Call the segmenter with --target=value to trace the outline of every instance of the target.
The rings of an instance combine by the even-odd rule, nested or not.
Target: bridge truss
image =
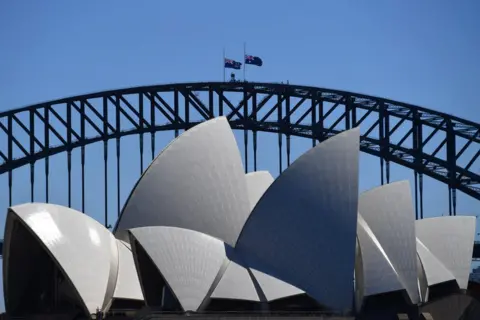
[[[480,124],[435,111],[395,101],[355,93],[312,87],[267,83],[231,82],[209,82],[160,85],[107,91],[57,100],[0,113],[0,175],[8,174],[9,205],[12,205],[13,170],[30,165],[30,185],[31,201],[34,201],[34,192],[36,161],[44,159],[45,199],[49,202],[50,157],[63,152],[67,153],[68,205],[72,204],[72,149],[81,148],[81,207],[85,212],[85,146],[98,142],[104,143],[104,173],[105,199],[108,195],[108,140],[116,140],[117,185],[117,207],[120,211],[120,177],[121,137],[129,135],[139,135],[140,174],[143,170],[145,152],[155,156],[155,133],[159,131],[173,131],[176,136],[198,123],[217,116],[227,116],[232,128],[244,131],[244,159],[246,170],[257,170],[258,131],[278,134],[278,164],[280,172],[291,163],[291,137],[310,138],[312,145],[344,130],[357,126],[361,127],[361,151],[380,158],[381,184],[390,182],[390,164],[393,162],[413,170],[415,182],[415,204],[417,220],[423,218],[423,179],[424,174],[448,185],[449,215],[456,215],[456,195],[457,189],[480,201]],[[150,152],[145,150],[144,137],[150,135]],[[105,200],[105,226],[108,226],[108,204]]]

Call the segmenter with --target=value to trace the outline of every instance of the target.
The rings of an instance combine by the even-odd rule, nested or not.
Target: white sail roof
[[[125,205],[116,227],[115,233],[118,238],[126,240],[125,229],[147,226],[170,226],[195,230],[215,237],[233,246],[250,212],[250,205],[243,166],[235,138],[226,118],[220,117],[202,123],[190,129],[177,138],[158,155],[137,183]]]
[[[415,224],[417,238],[451,273],[455,278],[460,288],[465,290],[468,286],[468,282],[471,264],[476,225],[476,221],[475,217],[459,216],[450,216],[446,217],[439,217],[417,220]],[[448,278],[448,274],[443,272],[440,279],[444,279]],[[433,274],[429,274],[427,267],[427,278],[431,277],[438,278]]]
[[[75,210],[54,204],[30,203],[11,207],[7,219],[6,241],[11,237],[13,222],[17,218],[43,245],[49,254],[73,285],[84,304],[87,313],[95,313],[97,309],[106,310],[110,304],[115,290],[118,268],[118,251],[116,241],[112,234],[99,223],[90,217]],[[9,253],[8,242],[5,248],[5,255],[8,260]],[[8,283],[5,294],[8,295],[8,286],[14,284]],[[8,272],[15,272],[15,270],[6,270],[8,280]]]
[[[137,272],[134,261],[132,252],[130,246],[121,240],[117,240],[117,245],[119,254],[118,273],[114,295],[114,298],[119,299],[142,300],[144,299]]]
[[[361,194],[359,200],[359,211],[380,244],[408,294],[412,303],[418,303],[420,300],[418,289],[417,274],[417,260],[415,230],[415,218],[413,210],[410,187],[408,181],[401,181],[375,188]]]
[[[246,179],[249,199],[252,210],[268,188],[273,183],[274,179],[271,174],[267,171],[257,171],[255,172],[251,172],[245,175]]]
[[[352,129],[331,138],[305,153],[280,175],[260,199],[245,225],[240,236],[236,247],[246,259],[248,266],[283,280],[302,290],[321,303],[331,308],[344,310],[350,308],[352,304],[356,238],[358,183],[359,129]]]
[[[265,297],[268,302],[304,293],[304,291],[299,289],[294,286],[258,270],[251,268],[251,271],[258,283]]]
[[[185,311],[197,311],[203,302],[207,298],[217,276],[221,276],[225,270],[228,262],[226,256],[224,243],[216,238],[191,230],[172,227],[142,227],[129,230],[133,236],[143,248],[152,260]]]
[[[453,280],[455,279],[454,275],[444,266],[442,262],[438,260],[422,242],[417,238],[417,252],[422,264],[425,274],[428,286],[432,286],[441,283]]]
[[[253,301],[260,301],[260,298],[247,268],[231,260],[226,270],[211,296],[212,298],[233,299]]]
[[[363,281],[361,291],[365,297],[368,296],[396,291],[405,289],[393,265],[385,251],[366,222],[359,213],[358,220],[357,234],[361,250],[361,254],[363,275]]]

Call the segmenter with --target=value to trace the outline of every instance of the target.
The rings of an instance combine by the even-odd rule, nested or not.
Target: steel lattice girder
[[[480,124],[420,107],[385,99],[348,92],[312,87],[267,83],[231,82],[174,84],[131,88],[101,92],[57,100],[0,113],[0,134],[6,142],[0,146],[0,175],[27,164],[33,165],[38,160],[66,151],[71,157],[71,150],[78,147],[82,149],[82,167],[85,162],[85,146],[103,140],[107,149],[107,140],[139,133],[143,155],[143,134],[152,134],[152,153],[154,142],[154,132],[172,130],[177,134],[200,122],[219,115],[226,115],[233,128],[254,131],[272,132],[287,136],[287,149],[290,149],[290,135],[318,140],[323,140],[343,130],[358,126],[362,128],[361,151],[383,158],[387,162],[391,161],[427,175],[480,200],[480,176],[474,169],[480,156]],[[48,176],[48,160],[44,171]],[[458,139],[463,139],[463,144],[459,144]]]

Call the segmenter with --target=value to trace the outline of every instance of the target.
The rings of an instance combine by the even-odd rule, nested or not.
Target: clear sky
[[[478,104],[478,86],[480,78],[480,21],[478,17],[480,2],[473,0],[448,1],[444,0],[405,1],[395,0],[326,1],[312,0],[293,1],[277,0],[229,2],[216,0],[136,1],[111,0],[93,1],[1,1],[0,6],[0,111],[72,95],[133,86],[177,82],[222,80],[222,51],[225,46],[228,58],[242,60],[243,42],[247,43],[247,53],[263,57],[264,67],[248,69],[248,79],[252,81],[278,82],[287,80],[291,83],[352,91],[408,102],[480,122],[480,108]],[[87,148],[100,155],[96,158],[89,158],[87,213],[98,219],[103,217],[103,185],[96,183],[95,178],[102,173],[101,152],[104,148],[100,145]],[[425,216],[433,216],[448,212],[447,186],[425,177]],[[66,205],[65,155],[61,155],[59,160],[52,160],[52,201]],[[378,159],[366,155],[361,158],[361,191],[380,184]],[[138,167],[138,156],[126,155],[122,160],[122,203],[139,175],[138,169],[128,170],[132,166]],[[29,202],[28,169],[19,169],[15,176],[15,203]],[[478,215],[480,210],[480,202],[459,193],[457,212]],[[0,228],[3,228],[8,200],[6,174],[0,177]],[[393,165],[392,180],[412,179],[412,171]],[[277,173],[276,159],[264,153],[261,168]],[[261,148],[276,148],[275,137],[261,135]],[[138,148],[138,138],[128,138],[121,148]],[[293,144],[293,153],[298,155],[306,149]],[[43,185],[37,185],[38,202],[42,200]],[[161,143],[166,144],[172,135],[162,138]],[[80,203],[77,197],[73,204],[78,210]],[[472,168],[480,172],[480,162]],[[112,211],[109,216],[113,222],[116,213]],[[111,196],[112,206],[116,203],[115,197]],[[77,165],[79,155],[74,153]]]

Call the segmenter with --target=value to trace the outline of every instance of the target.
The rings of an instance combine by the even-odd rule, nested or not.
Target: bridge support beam
[[[86,145],[98,142],[104,143],[105,225],[108,226],[108,214],[111,209],[108,202],[108,140],[116,139],[117,148],[117,176],[121,171],[119,155],[122,136],[139,134],[140,174],[144,171],[143,155],[145,134],[151,134],[150,148],[152,161],[157,154],[156,135],[157,131],[174,131],[176,137],[196,124],[216,116],[227,116],[233,129],[244,130],[244,151],[246,172],[252,170],[252,147],[253,151],[253,170],[258,170],[258,132],[274,133],[278,139],[278,173],[283,172],[285,155],[287,167],[292,163],[293,137],[303,137],[311,140],[311,146],[353,126],[360,126],[362,134],[360,144],[361,151],[380,158],[380,184],[390,183],[392,162],[413,170],[416,177],[416,215],[418,219],[424,218],[423,191],[423,177],[427,175],[449,186],[449,215],[456,215],[458,190],[480,201],[480,175],[477,169],[480,161],[480,124],[431,110],[395,101],[349,92],[311,87],[267,83],[220,82],[216,83],[189,83],[122,89],[73,97],[0,113],[0,138],[7,142],[0,146],[0,174],[8,174],[8,205],[15,204],[14,186],[14,170],[30,164],[30,200],[50,202],[50,157],[65,151],[68,160],[66,173],[62,173],[68,181],[68,206],[75,205],[75,148],[81,148],[81,202],[82,212],[87,210],[85,202],[85,163]],[[40,181],[34,165],[45,158],[45,198],[35,193],[35,182]],[[121,211],[120,188],[116,190],[116,211]],[[109,119],[108,110],[115,110],[116,120]],[[446,150],[446,157],[438,156]],[[439,143],[438,135],[444,135]]]

